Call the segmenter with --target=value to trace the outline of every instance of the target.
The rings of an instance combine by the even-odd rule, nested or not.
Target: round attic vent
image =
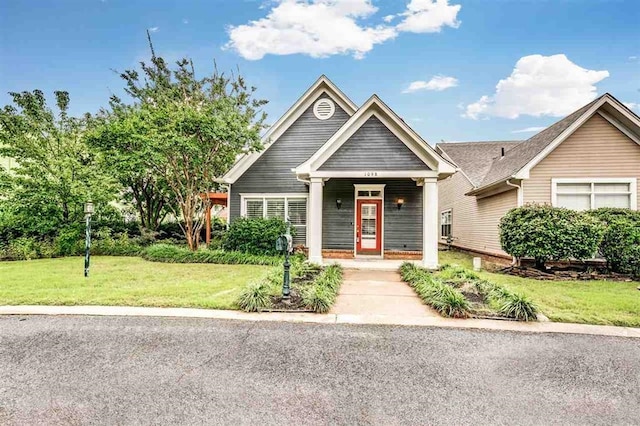
[[[314,106],[313,110],[315,117],[321,120],[326,120],[332,117],[335,111],[335,105],[333,101],[327,98],[324,98],[317,101]]]

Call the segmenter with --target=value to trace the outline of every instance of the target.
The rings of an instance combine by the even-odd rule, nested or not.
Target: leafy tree
[[[143,118],[143,114],[140,107],[125,105],[117,98],[112,98],[110,104],[110,110],[101,110],[97,116],[92,120],[92,129],[87,135],[87,143],[104,154],[104,165],[119,182],[125,190],[123,196],[124,200],[132,203],[139,217],[142,228],[157,232],[160,225],[167,215],[172,210],[169,205],[171,199],[168,186],[163,176],[157,174],[151,165],[150,156],[155,155],[147,135],[153,132],[148,123]]]
[[[0,172],[0,199],[4,199],[2,208],[5,216],[10,215],[14,227],[32,235],[54,235],[60,227],[76,223],[83,217],[84,204],[89,198],[98,204],[104,204],[113,199],[115,187],[109,176],[104,174],[96,156],[85,144],[82,136],[86,126],[86,117],[76,118],[68,116],[69,96],[67,92],[59,91],[54,92],[58,113],[54,113],[47,105],[43,92],[35,90],[31,92],[10,93],[14,103],[0,110],[0,156],[14,158],[18,164],[12,170]]]
[[[177,61],[174,70],[170,68],[162,57],[156,56],[151,44],[151,63],[141,62],[142,72],[127,70],[121,74],[126,92],[134,101],[132,106],[115,96],[111,100],[111,120],[107,120],[103,135],[106,146],[112,140],[136,144],[138,152],[130,154],[131,167],[146,171],[155,184],[166,185],[170,200],[167,204],[177,218],[182,218],[181,226],[189,246],[193,250],[198,248],[207,200],[200,195],[217,188],[216,179],[222,176],[234,162],[238,154],[244,151],[253,151],[260,148],[260,133],[264,126],[265,114],[259,110],[267,101],[254,98],[255,87],[248,87],[241,75],[220,73],[215,66],[210,76],[197,78],[192,61],[188,59]],[[128,150],[120,150],[125,157]]]

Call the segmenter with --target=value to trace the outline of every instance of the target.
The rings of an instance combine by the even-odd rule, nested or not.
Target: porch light
[[[336,206],[338,210],[341,209],[342,204],[342,200],[339,198],[337,198],[336,201]]]
[[[398,198],[397,201],[397,207],[399,211],[401,209],[403,205],[405,200],[403,199],[405,198]]]
[[[93,214],[94,212],[94,206],[92,202],[90,201],[86,202],[85,205],[84,213],[89,216]]]

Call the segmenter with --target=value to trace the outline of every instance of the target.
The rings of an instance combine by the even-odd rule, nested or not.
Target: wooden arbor
[[[215,205],[228,206],[228,193],[209,192],[205,194],[202,194],[203,199],[208,198],[209,202],[208,201],[205,214],[206,228],[206,245],[210,244],[211,238],[211,208]]]

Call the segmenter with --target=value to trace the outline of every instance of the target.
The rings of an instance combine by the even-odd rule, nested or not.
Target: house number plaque
[[[368,172],[364,172],[364,177],[374,177],[378,176],[378,172],[374,171],[366,171]]]

